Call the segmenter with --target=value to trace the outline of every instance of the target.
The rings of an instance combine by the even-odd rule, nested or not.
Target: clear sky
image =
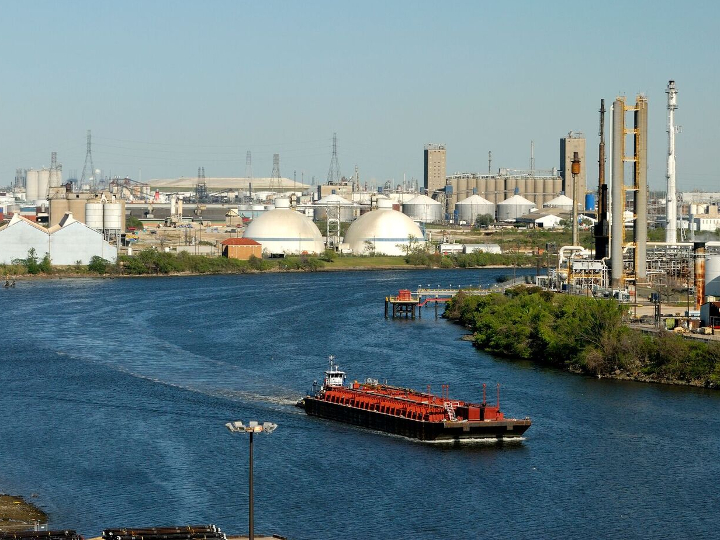
[[[65,173],[84,168],[86,129],[92,129],[94,165],[108,174],[146,179],[196,175],[201,165],[208,176],[245,176],[246,151],[252,151],[254,177],[271,175],[273,153],[279,153],[281,176],[325,182],[330,164],[333,131],[337,133],[341,172],[349,177],[357,164],[362,182],[402,181],[403,176],[422,180],[424,143],[446,143],[448,172],[486,172],[488,150],[493,152],[493,168],[529,168],[530,142],[534,140],[536,169],[559,167],[559,140],[571,130],[584,132],[588,142],[588,188],[597,185],[598,102],[624,95],[633,103],[638,92],[649,99],[649,181],[652,189],[664,189],[667,144],[665,87],[672,78],[679,89],[676,122],[684,127],[677,139],[677,188],[720,191],[720,178],[710,160],[720,147],[719,47],[720,2],[462,1],[105,1],[0,1],[0,185],[11,184],[16,168],[50,166],[50,152],[57,151]]]

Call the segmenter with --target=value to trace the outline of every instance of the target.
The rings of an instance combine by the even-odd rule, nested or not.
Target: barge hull
[[[512,439],[521,437],[531,424],[530,420],[521,420],[509,419],[493,421],[448,421],[434,422],[417,420],[350,406],[333,403],[308,396],[302,401],[306,414],[362,427],[424,441],[447,441],[467,439]]]

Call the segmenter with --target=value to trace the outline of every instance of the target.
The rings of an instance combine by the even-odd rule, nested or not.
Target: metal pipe
[[[677,108],[677,93],[674,80],[669,80],[666,91],[668,98],[667,106],[668,116],[667,131],[668,137],[667,178],[666,209],[666,242],[673,243],[677,241],[677,205],[676,192],[675,169],[675,136],[676,128],[674,124],[674,112]]]
[[[694,285],[695,289],[695,305],[697,311],[704,304],[705,296],[705,263],[706,247],[705,242],[695,242],[694,247],[695,264],[694,265],[695,281]]]

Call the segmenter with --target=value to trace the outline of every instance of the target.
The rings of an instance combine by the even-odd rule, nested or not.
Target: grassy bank
[[[669,332],[651,336],[628,328],[623,322],[623,309],[616,301],[550,293],[533,287],[509,289],[504,295],[499,293],[483,296],[458,295],[449,302],[445,316],[469,328],[473,333],[473,341],[476,346],[491,353],[509,358],[525,359],[575,372],[600,376],[713,387],[720,387],[720,343],[691,341]]]
[[[302,255],[282,258],[264,259],[252,257],[247,261],[217,257],[160,251],[150,248],[131,256],[121,254],[115,264],[94,256],[89,265],[80,264],[62,267],[52,266],[48,258],[39,259],[34,253],[29,253],[27,258],[19,260],[10,265],[0,265],[0,276],[16,277],[34,275],[64,277],[90,277],[99,275],[124,276],[196,274],[237,274],[273,271],[305,271],[402,268],[480,268],[490,266],[524,267],[535,266],[537,259],[520,254],[498,254],[480,253],[445,256],[416,252],[401,256],[356,256],[338,255],[330,250],[319,256]]]

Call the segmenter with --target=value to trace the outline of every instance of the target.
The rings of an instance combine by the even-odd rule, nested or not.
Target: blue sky
[[[720,180],[710,160],[720,146],[717,55],[720,8],[716,2],[539,2],[273,1],[31,2],[0,1],[0,185],[11,183],[16,168],[49,166],[51,152],[56,150],[66,176],[84,165],[86,129],[92,129],[94,165],[108,174],[144,179],[197,175],[197,167],[205,166],[206,176],[243,176],[247,150],[253,151],[253,176],[270,176],[273,153],[279,153],[281,175],[323,182],[329,169],[333,132],[337,132],[341,172],[349,177],[357,164],[362,182],[402,181],[402,177],[422,179],[422,149],[426,142],[446,143],[448,172],[486,172],[488,151],[493,151],[493,168],[529,168],[530,141],[534,141],[536,168],[559,166],[559,139],[571,130],[584,132],[588,142],[588,188],[597,184],[598,101],[644,93],[649,99],[649,181],[652,189],[664,189],[666,149],[666,84],[673,78],[679,90],[676,120],[684,129],[677,139],[677,187],[720,191]]]

